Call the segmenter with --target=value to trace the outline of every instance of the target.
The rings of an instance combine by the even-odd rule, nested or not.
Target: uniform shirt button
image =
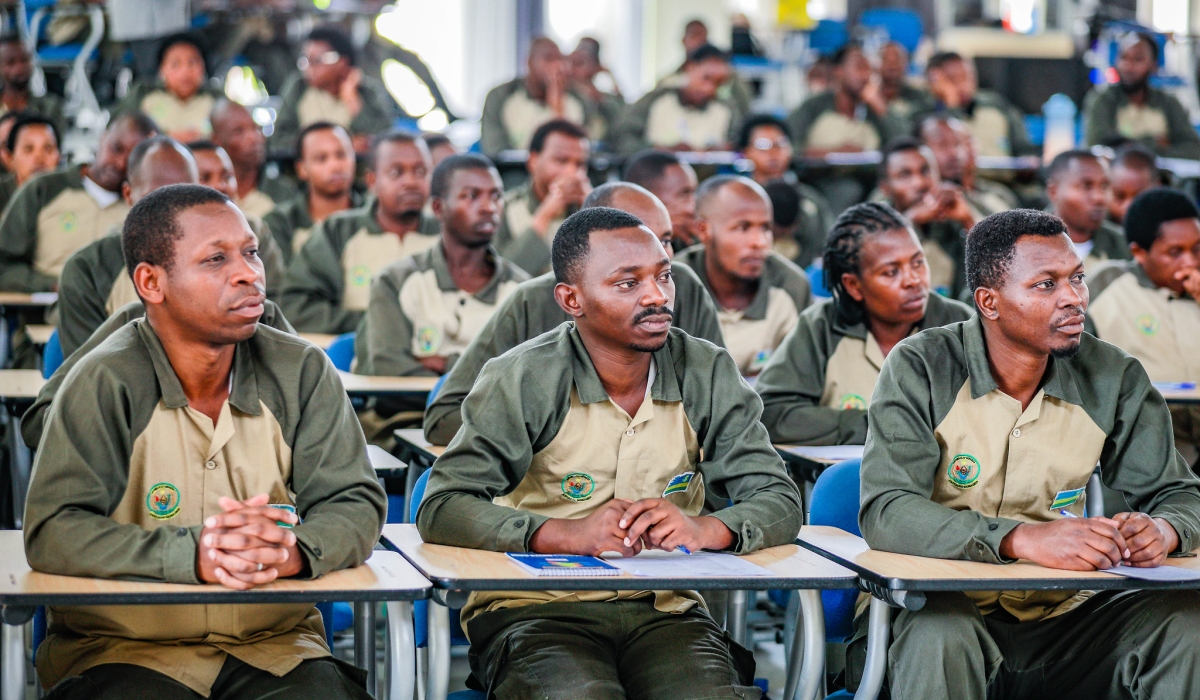
[[[213,460],[209,460],[204,465],[206,469],[212,470],[217,467],[217,463]]]
[[[1012,436],[1015,438],[1019,438],[1020,437],[1022,433],[1020,429],[1021,428],[1014,428],[1012,432]]]
[[[189,534],[189,530],[186,528],[180,527],[176,532],[177,536],[185,536]]]
[[[630,436],[631,437],[635,435],[635,430],[631,428],[626,431],[626,436]]]
[[[513,521],[513,526],[517,528],[520,528],[525,526],[525,522],[522,518],[517,520]]]
[[[992,523],[993,524],[989,524],[988,528],[990,531],[994,531],[998,529],[998,524]]]

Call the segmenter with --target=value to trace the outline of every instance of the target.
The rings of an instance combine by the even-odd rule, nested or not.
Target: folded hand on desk
[[[294,513],[268,506],[269,497],[266,493],[242,501],[222,497],[218,503],[225,512],[208,518],[201,533],[197,554],[197,574],[201,581],[221,584],[232,589],[243,590],[298,574],[303,567],[303,558],[299,551],[295,534],[277,523],[297,524],[298,519]]]
[[[692,517],[685,514],[674,504],[663,498],[642,499],[632,504],[622,517],[619,526],[628,528],[625,543],[641,541],[648,547],[670,551],[682,546],[693,552],[707,549],[721,551],[733,545],[733,533],[718,519],[710,516]]]
[[[1164,519],[1151,517],[1143,513],[1118,513],[1113,519],[1118,525],[1130,552],[1124,563],[1139,567],[1155,567],[1163,564],[1169,554],[1179,547],[1179,537],[1171,524]]]
[[[1009,559],[1025,559],[1051,568],[1082,571],[1106,569],[1119,565],[1130,556],[1129,548],[1117,522],[1109,518],[1095,517],[1091,518],[1066,518],[1040,523],[1022,523],[1007,534],[1000,544],[1000,555]]]

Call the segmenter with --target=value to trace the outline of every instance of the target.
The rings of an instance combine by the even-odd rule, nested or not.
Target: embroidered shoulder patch
[[[1143,335],[1150,336],[1156,335],[1160,327],[1159,321],[1153,316],[1149,314],[1142,314],[1135,319],[1135,323],[1137,328]]]
[[[970,454],[963,453],[954,456],[946,472],[950,481],[955,487],[962,489],[971,488],[977,484],[980,476],[981,468],[979,461]]]
[[[169,482],[159,482],[151,487],[146,498],[146,504],[151,516],[156,519],[168,519],[180,512],[181,498],[178,488]]]
[[[592,496],[595,486],[594,478],[585,473],[575,473],[567,474],[561,481],[561,489],[564,496],[571,501],[582,502],[589,500]]]

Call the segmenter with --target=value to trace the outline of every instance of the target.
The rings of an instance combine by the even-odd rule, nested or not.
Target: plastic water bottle
[[[1045,133],[1043,147],[1043,162],[1048,163],[1058,154],[1075,148],[1076,143],[1075,139],[1076,133],[1075,121],[1077,113],[1077,108],[1074,102],[1064,94],[1058,93],[1051,96],[1043,107],[1043,111],[1045,122]]]

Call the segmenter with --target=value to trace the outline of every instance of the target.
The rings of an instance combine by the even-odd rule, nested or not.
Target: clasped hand
[[[1084,571],[1101,570],[1124,564],[1137,567],[1155,567],[1163,564],[1168,554],[1179,546],[1179,538],[1173,527],[1165,520],[1140,513],[1125,512],[1112,517],[1067,518],[1041,523],[1023,523],[1009,533],[1001,543],[1000,554],[1008,558],[1025,559],[1053,568]]]
[[[613,499],[586,517],[577,519],[550,519],[535,532],[530,544],[532,551],[542,553],[564,553],[596,556],[605,552],[617,552],[625,556],[634,556],[645,548],[670,551],[682,546],[691,551],[706,549],[720,550],[728,548],[733,543],[733,533],[719,520],[710,516],[692,517],[685,514],[674,504],[664,498],[651,498],[633,502],[622,499]]]
[[[268,506],[269,495],[261,494],[244,501],[221,497],[218,504],[224,512],[206,519],[200,535],[197,551],[197,574],[202,582],[218,583],[232,589],[245,590],[300,573],[303,563],[295,533],[277,523],[298,524],[298,518],[293,512]]]

